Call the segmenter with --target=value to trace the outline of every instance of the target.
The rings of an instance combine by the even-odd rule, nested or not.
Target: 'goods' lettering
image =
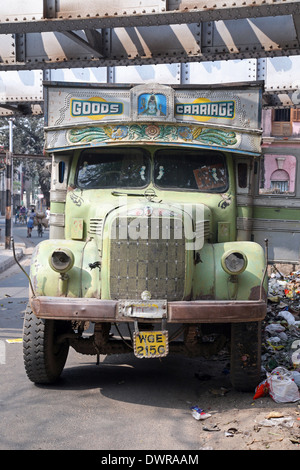
[[[88,101],[83,100],[71,99],[71,116],[89,116],[106,115],[110,115],[121,114],[123,111],[123,103],[115,103],[98,101],[86,100]]]

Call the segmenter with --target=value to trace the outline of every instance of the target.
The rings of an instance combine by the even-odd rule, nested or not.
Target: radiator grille
[[[112,226],[111,235],[110,260],[110,298],[115,299],[140,299],[143,291],[150,291],[152,299],[182,300],[184,291],[185,271],[185,240],[183,236],[183,225],[181,219],[141,218],[141,223],[139,228],[142,238],[133,239],[129,229],[132,223],[136,223],[136,219],[130,218],[120,218],[115,220]]]
[[[101,237],[102,237],[103,225],[103,219],[93,218],[91,218],[90,221],[89,233],[92,235],[97,235]]]

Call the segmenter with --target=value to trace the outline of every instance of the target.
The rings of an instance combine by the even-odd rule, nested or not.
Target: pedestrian
[[[23,206],[20,208],[20,212],[19,219],[21,223],[25,223],[25,216],[26,210],[25,206]]]
[[[20,210],[20,206],[17,206],[15,213],[15,223],[19,222],[19,216]]]
[[[36,215],[34,209],[32,209],[29,215],[28,221],[27,224],[27,238],[29,238],[31,237],[31,233],[34,226],[34,219]]]

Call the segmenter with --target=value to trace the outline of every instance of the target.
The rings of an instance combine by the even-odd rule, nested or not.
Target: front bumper
[[[180,301],[168,302],[165,317],[168,323],[230,323],[260,321],[264,319],[266,314],[266,302],[262,300],[245,301],[237,300],[217,301],[213,300],[209,301],[200,301]],[[31,298],[31,307],[36,316],[40,318],[63,320],[76,320],[98,322],[133,322],[137,318],[124,315],[119,307],[119,302],[114,300],[103,300],[92,298],[78,298],[56,297],[39,296]],[[141,322],[145,321],[149,322],[149,317],[145,316],[144,318],[139,317],[137,321]],[[151,322],[161,321],[161,318],[151,319]]]

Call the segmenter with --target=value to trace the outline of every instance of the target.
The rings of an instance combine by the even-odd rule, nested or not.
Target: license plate
[[[168,331],[139,331],[139,333],[134,333],[134,352],[136,357],[141,358],[150,358],[163,357],[168,354]]]

